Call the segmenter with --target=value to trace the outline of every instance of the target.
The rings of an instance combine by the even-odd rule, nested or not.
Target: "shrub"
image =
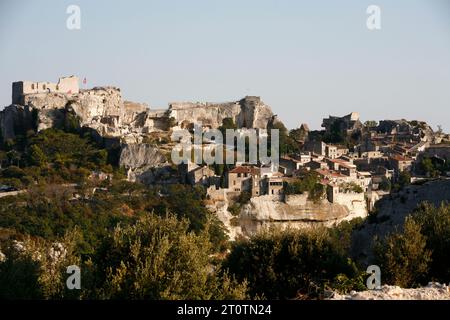
[[[416,211],[412,216],[413,220],[420,225],[421,232],[426,238],[426,248],[432,252],[431,257],[432,260],[430,266],[428,278],[444,283],[450,282],[450,204],[443,202],[439,206],[435,206],[429,203],[423,203],[418,207]]]
[[[403,231],[391,234],[384,241],[377,240],[375,244],[375,252],[377,263],[382,270],[383,278],[387,283],[397,285],[403,287],[410,287],[419,285],[426,277],[430,262],[431,252],[426,247],[426,238],[420,233],[420,225],[409,217],[406,218]]]
[[[134,226],[122,227],[118,226],[111,236],[107,238],[95,260],[100,268],[96,271],[100,274],[105,274],[105,280],[98,292],[101,298],[148,299],[214,299],[218,298],[237,299],[244,299],[246,290],[245,284],[239,284],[225,274],[220,274],[216,271],[211,271],[210,259],[211,245],[208,232],[202,232],[197,235],[188,231],[189,224],[187,220],[180,221],[170,214],[165,217],[159,217],[155,215],[149,215],[140,219]]]
[[[351,279],[358,274],[355,265],[347,258],[345,250],[337,244],[324,227],[316,230],[293,230],[281,231],[275,229],[261,232],[247,240],[238,241],[234,246],[224,265],[238,280],[247,279],[251,296],[255,297],[263,296],[269,299],[275,299],[294,298],[302,294],[313,296],[319,295],[327,283],[340,274],[344,274]]]

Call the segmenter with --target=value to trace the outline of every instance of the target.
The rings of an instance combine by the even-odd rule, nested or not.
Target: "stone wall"
[[[70,95],[79,93],[79,78],[73,76],[60,78],[59,79],[58,83],[44,82],[22,81],[14,82],[12,85],[12,104],[25,104],[24,100],[25,96],[30,94],[51,93],[61,93]]]

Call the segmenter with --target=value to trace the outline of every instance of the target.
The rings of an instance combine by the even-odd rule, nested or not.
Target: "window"
[[[31,84],[31,89],[34,90],[35,88],[34,84]]]
[[[238,177],[240,178],[241,177],[241,173],[238,173],[237,176]]]
[[[42,87],[44,91],[45,89],[46,91],[46,85],[44,83]]]
[[[248,177],[248,174],[246,173],[245,172],[244,177]]]

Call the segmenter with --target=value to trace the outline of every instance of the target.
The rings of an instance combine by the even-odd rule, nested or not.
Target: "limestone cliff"
[[[119,137],[131,141],[140,142],[136,135],[143,135],[154,132],[169,131],[171,126],[186,127],[190,124],[202,122],[206,126],[213,128],[220,127],[224,118],[232,118],[239,128],[267,128],[268,123],[274,118],[271,109],[261,101],[259,97],[246,97],[240,101],[227,103],[172,103],[167,110],[150,110],[147,105],[123,100],[119,88],[111,87],[97,87],[87,90],[82,90],[74,94],[66,94],[57,92],[25,94],[20,100],[24,103],[20,105],[12,104],[0,112],[0,122],[3,139],[11,139],[29,129],[43,130],[48,128],[60,126],[66,112],[71,112],[79,118],[80,125],[94,129],[103,137]],[[22,128],[22,132],[18,133],[18,128]]]
[[[387,194],[376,203],[376,218],[368,219],[361,228],[354,233],[353,238],[352,255],[367,264],[370,260],[373,254],[372,250],[374,237],[383,238],[390,233],[403,226],[406,216],[410,214],[414,214],[414,211],[420,203],[426,201],[438,207],[442,201],[450,202],[450,179],[438,179],[440,180],[430,181],[422,185],[411,185],[397,193]]]
[[[21,95],[20,100],[21,104],[10,105],[0,112],[1,140],[13,139],[18,135],[25,135],[29,129],[39,131],[51,128],[61,128],[66,125],[67,115],[72,115],[72,119],[78,119],[80,126],[95,130],[100,138],[112,138],[120,141],[122,152],[120,163],[130,170],[130,179],[137,179],[141,176],[149,177],[149,168],[158,167],[166,162],[166,157],[162,156],[156,147],[151,147],[142,143],[155,140],[161,152],[163,148],[160,136],[155,138],[152,134],[159,134],[164,136],[164,141],[170,141],[170,130],[175,127],[182,128],[200,122],[205,126],[216,128],[220,126],[224,118],[232,118],[239,128],[267,128],[269,122],[273,121],[274,117],[270,107],[263,103],[259,97],[246,97],[236,102],[224,103],[172,103],[167,110],[150,110],[148,105],[127,101],[123,101],[120,89],[115,87],[97,87],[87,90],[78,90],[74,93],[50,92],[28,93]]]
[[[186,127],[190,124],[201,122],[205,126],[212,128],[218,128],[222,123],[223,119],[229,118],[233,119],[238,128],[256,128],[263,129],[267,128],[268,124],[273,119],[273,114],[270,107],[263,103],[259,97],[246,97],[238,102],[218,103],[193,103],[189,102],[171,103],[169,106],[169,116],[174,118],[181,127]]]
[[[238,217],[234,217],[227,210],[231,202],[224,193],[220,196],[218,191],[213,194],[209,192],[216,201],[212,201],[208,204],[208,208],[217,214],[219,218],[225,225],[229,231],[230,238],[234,239],[238,236],[249,236],[264,228],[275,226],[283,228],[289,227],[298,228],[302,228],[314,226],[331,226],[346,220],[350,220],[357,217],[366,217],[368,212],[365,205],[359,205],[331,203],[325,199],[318,202],[308,200],[308,194],[294,195],[287,196],[283,199],[269,195],[254,197],[245,205],[241,209]]]

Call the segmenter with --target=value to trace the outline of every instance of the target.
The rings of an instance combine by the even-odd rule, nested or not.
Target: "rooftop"
[[[255,173],[259,170],[258,169],[254,167],[250,166],[238,166],[228,172],[231,173],[251,173],[249,174]]]
[[[396,161],[411,161],[414,159],[411,159],[411,158],[399,155],[395,155],[390,157],[392,158],[392,159]]]
[[[343,178],[347,177],[347,176],[335,171],[330,170],[326,169],[316,169],[316,172],[323,176],[327,176],[337,178]]]

